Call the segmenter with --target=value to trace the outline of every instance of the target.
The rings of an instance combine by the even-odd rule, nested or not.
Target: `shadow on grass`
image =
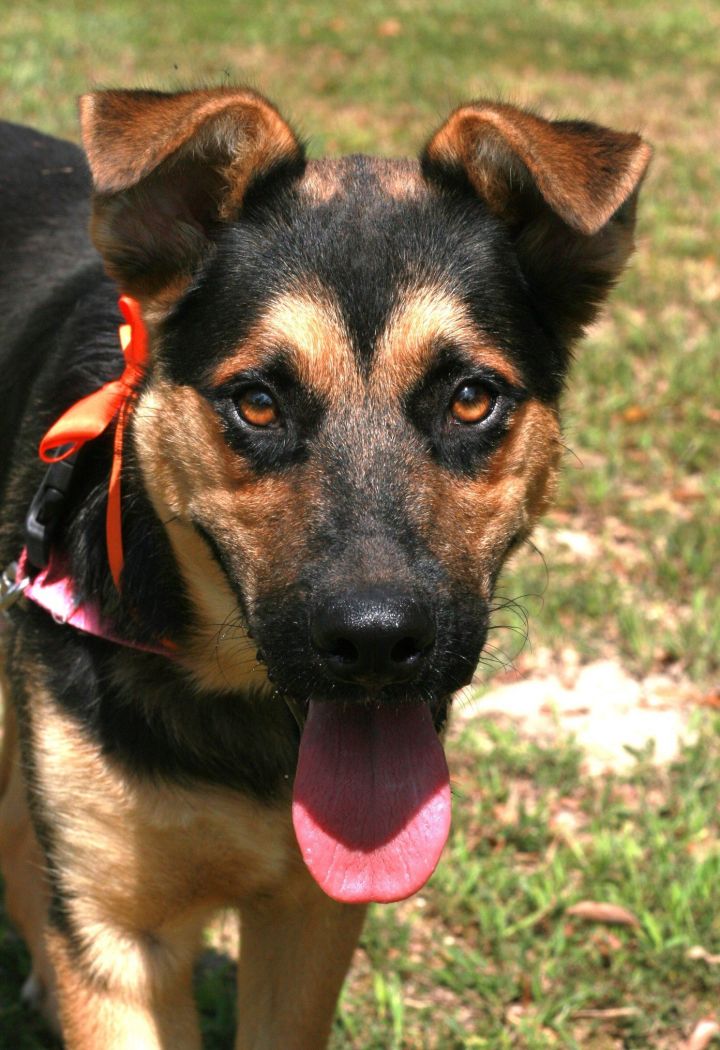
[[[20,992],[23,984],[30,972],[30,957],[24,943],[9,922],[3,904],[0,902],[0,1047],[16,1050],[60,1050],[61,1044],[48,1030],[37,1013],[21,1001]],[[3,887],[0,882],[0,894]]]

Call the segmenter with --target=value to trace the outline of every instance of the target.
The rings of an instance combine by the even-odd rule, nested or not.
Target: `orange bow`
[[[71,406],[46,433],[39,446],[39,455],[44,462],[51,463],[64,459],[76,452],[87,442],[102,434],[117,414],[112,464],[109,482],[106,521],[106,535],[108,559],[112,577],[118,590],[124,562],[122,534],[121,492],[120,486],[124,430],[133,396],[146,368],[148,357],[148,338],[138,301],[128,296],[122,296],[119,301],[119,307],[127,323],[119,327],[119,336],[125,359],[125,367],[122,375]]]

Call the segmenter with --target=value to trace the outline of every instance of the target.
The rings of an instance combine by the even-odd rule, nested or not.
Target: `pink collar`
[[[132,642],[118,635],[108,620],[102,616],[99,606],[93,602],[79,602],[74,593],[71,580],[67,572],[67,567],[55,553],[51,553],[49,564],[30,580],[27,570],[27,554],[23,548],[18,564],[16,582],[28,581],[23,590],[23,596],[50,613],[56,623],[69,625],[80,631],[113,643],[147,652],[159,654],[172,658],[174,654],[169,643],[154,645]]]

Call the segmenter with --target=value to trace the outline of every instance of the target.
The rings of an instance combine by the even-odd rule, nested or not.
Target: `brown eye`
[[[265,428],[278,426],[281,418],[279,409],[273,397],[264,389],[260,387],[251,387],[242,392],[236,402],[237,408],[240,415],[245,422],[257,427]]]
[[[492,412],[495,404],[495,395],[483,384],[471,382],[464,384],[458,388],[453,397],[450,407],[450,411],[454,420],[463,424],[476,424],[488,418]]]

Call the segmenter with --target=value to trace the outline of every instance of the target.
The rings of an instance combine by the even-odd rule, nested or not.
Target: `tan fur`
[[[428,191],[417,162],[402,158],[366,157],[365,162],[371,175],[377,180],[384,193],[396,200],[407,200],[420,197]],[[347,160],[343,158],[335,159],[310,160],[305,172],[297,187],[298,193],[311,205],[324,204],[343,194],[343,179],[347,169]]]
[[[325,160],[310,160],[307,165],[304,175],[298,187],[299,191],[311,205],[323,204],[339,196],[342,191],[342,184],[337,165]]]
[[[375,356],[370,389],[383,398],[405,394],[425,374],[438,352],[438,345],[444,341],[460,347],[481,367],[485,366],[494,369],[511,383],[517,383],[519,379],[516,369],[477,329],[466,306],[446,289],[439,286],[423,285],[408,291],[394,311],[379,340]]]
[[[552,496],[560,452],[557,410],[530,400],[515,412],[510,432],[489,463],[489,469],[474,480],[456,478],[443,469],[420,463],[415,477],[417,521],[432,550],[450,571],[467,583],[475,579],[481,593],[488,597],[490,582],[511,537],[517,533],[526,536]],[[401,306],[396,309],[380,339],[369,387],[377,398],[403,397],[429,368],[443,339],[458,345],[479,365],[498,371],[509,383],[520,383],[520,377],[511,362],[476,329],[464,305],[443,289],[424,286],[408,293]]]
[[[174,552],[196,612],[196,627],[179,655],[179,662],[191,672],[200,686],[209,690],[244,689],[267,686],[268,682],[265,669],[255,658],[256,647],[241,624],[240,609],[224,575],[202,539],[192,527],[179,520],[169,522],[167,528]]]
[[[59,1030],[55,974],[45,945],[48,899],[43,856],[35,834],[28,806],[27,793],[21,768],[15,712],[9,702],[9,691],[0,687],[0,704],[3,710],[4,720],[0,757],[0,870],[4,882],[7,913],[22,934],[31,953],[33,964],[32,972],[24,987],[23,994],[42,1013],[53,1030]]]
[[[581,134],[506,104],[483,102],[458,108],[434,135],[427,148],[429,158],[440,163],[464,166],[477,191],[495,213],[512,219],[519,186],[528,172],[547,203],[571,227],[586,235],[596,234],[636,189],[648,166],[653,151],[639,136],[597,127],[590,133]]]
[[[258,478],[228,447],[221,434],[217,417],[198,393],[163,381],[156,384],[140,401],[135,421],[136,442],[147,488],[156,509],[166,527],[187,585],[196,603],[198,626],[178,657],[202,686],[225,689],[266,683],[265,672],[253,658],[254,651],[239,623],[238,605],[220,569],[189,521],[205,523],[210,531],[223,542],[249,601],[254,601],[258,586],[258,571],[266,573],[278,550],[284,551],[283,582],[299,571],[304,553],[305,508],[315,501],[317,482],[311,469],[301,466],[289,478]],[[182,417],[182,429],[174,423]]]
[[[348,332],[336,304],[317,281],[309,285],[306,281],[305,286],[282,294],[273,302],[236,353],[223,361],[212,377],[213,382],[219,385],[242,371],[263,363],[272,352],[281,349],[290,354],[301,381],[334,402],[344,402],[359,394],[359,377]]]
[[[242,919],[241,954],[238,975],[238,1010],[240,1024],[235,1045],[236,1050],[316,1050],[326,1045],[336,1001],[362,927],[366,910],[364,906],[339,904],[326,897],[309,879],[304,885],[290,885],[284,899],[258,900],[241,909]]]
[[[492,458],[488,475],[472,480],[436,476],[432,483],[433,500],[427,535],[431,547],[447,568],[467,583],[474,581],[481,593],[489,598],[492,575],[513,535],[527,536],[553,493],[561,449],[557,416],[555,410],[531,400],[518,409],[511,433]]]
[[[273,811],[228,790],[157,785],[131,780],[100,753],[69,718],[58,713],[52,699],[37,688],[36,771],[39,791],[52,799],[56,857],[74,921],[80,930],[93,931],[94,946],[88,949],[91,970],[98,980],[119,984],[131,995],[146,985],[151,970],[156,980],[164,961],[155,941],[181,942],[189,929],[198,929],[209,910],[257,893],[276,891],[299,860],[286,806]],[[114,955],[102,945],[105,938],[116,940],[122,930],[128,938],[122,956]],[[98,881],[97,844],[102,842],[104,862],[113,878]],[[117,975],[112,968],[121,957],[122,963]]]
[[[373,168],[384,193],[396,200],[406,200],[419,198],[427,192],[427,188],[416,163],[398,159],[386,160],[378,158],[374,163]]]
[[[59,935],[52,933],[48,935],[48,944],[62,994],[61,1016],[65,1043],[74,1050],[96,1050],[100,1047],[118,1050],[200,1050],[200,1037],[196,1013],[191,994],[192,958],[188,956],[178,965],[172,986],[142,996],[130,996],[125,991],[96,985],[76,964],[70,948]],[[114,954],[122,952],[126,945],[120,937],[116,943],[108,943],[106,947]]]

